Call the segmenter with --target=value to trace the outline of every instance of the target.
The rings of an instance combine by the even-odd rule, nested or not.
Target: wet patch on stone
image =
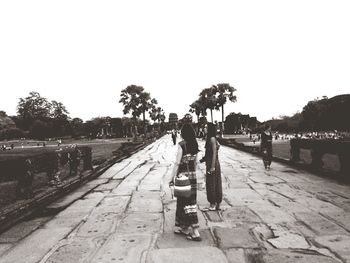
[[[219,227],[214,228],[214,234],[217,240],[217,241],[219,248],[223,249],[236,248],[259,248],[260,246],[259,242],[257,241],[251,231],[250,227],[244,226],[238,226],[240,227],[232,228],[217,228]]]
[[[237,207],[239,206],[235,207],[231,207],[222,212],[222,215],[225,221],[234,222],[261,222],[261,219],[247,207],[243,206]]]

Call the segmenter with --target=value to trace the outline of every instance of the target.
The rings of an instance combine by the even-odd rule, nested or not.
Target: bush
[[[21,130],[17,128],[8,128],[10,129],[6,129],[0,130],[0,140],[8,140],[20,138],[24,137],[24,132]]]

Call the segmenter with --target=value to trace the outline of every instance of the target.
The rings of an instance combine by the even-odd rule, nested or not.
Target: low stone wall
[[[277,156],[273,156],[274,161],[282,162],[286,164],[307,170],[320,175],[336,177],[338,179],[344,182],[350,182],[350,141],[323,140],[297,139],[293,139],[290,141],[291,147],[290,159],[284,159]],[[235,139],[231,139],[219,138],[218,141],[223,145],[227,146],[253,154],[261,156],[259,145],[249,146],[236,142]],[[322,159],[325,154],[330,154],[337,155],[340,163],[340,171],[331,171],[324,168],[324,163]],[[310,151],[311,161],[309,164],[300,158],[301,150],[305,150]]]
[[[293,139],[290,141],[291,147],[291,162],[296,163],[296,164],[301,162],[300,153],[302,149],[310,150],[311,156],[311,163],[309,164],[309,168],[314,171],[323,171],[324,163],[322,159],[325,154],[333,154],[337,155],[339,160],[340,166],[339,175],[343,177],[346,180],[350,180],[350,172],[350,141],[332,140],[306,139]]]
[[[7,198],[15,197],[17,199],[28,199],[33,197],[36,188],[48,183],[53,185],[61,183],[62,179],[69,177],[79,176],[83,172],[87,170],[92,170],[92,155],[91,148],[86,146],[80,147],[65,147],[58,151],[51,150],[38,153],[32,153],[27,155],[15,154],[2,155],[0,161],[0,182],[2,183],[2,191],[7,193]],[[10,188],[15,184],[14,194],[9,194],[9,189],[3,189],[6,186]]]

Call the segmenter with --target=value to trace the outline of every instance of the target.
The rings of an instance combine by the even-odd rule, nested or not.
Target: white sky
[[[85,120],[98,116],[122,117],[122,106],[118,103],[121,90],[131,84],[141,85],[156,98],[168,116],[169,112],[177,112],[181,117],[189,110],[188,105],[195,100],[202,89],[218,83],[229,83],[237,89],[238,102],[227,104],[225,114],[234,111],[256,116],[261,121],[284,114],[290,115],[298,111],[310,100],[325,95],[330,97],[350,92],[350,1],[322,0],[264,1],[260,0],[224,1],[186,0],[168,1],[164,0],[120,1],[63,1],[12,1],[0,1],[0,77],[1,99],[0,109],[11,115],[15,114],[19,98],[27,96],[30,91],[37,91],[44,97],[62,102],[73,117],[79,117]],[[218,111],[215,118],[220,120],[221,116]]]

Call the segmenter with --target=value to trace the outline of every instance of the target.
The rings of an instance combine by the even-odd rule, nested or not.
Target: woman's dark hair
[[[210,139],[213,137],[217,138],[216,137],[217,132],[216,131],[216,127],[213,123],[209,122],[207,124],[207,136],[205,148],[206,147],[210,145]]]
[[[195,132],[193,128],[190,124],[185,123],[182,127],[181,131],[181,135],[184,140],[185,140],[187,147],[187,152],[191,154],[197,154],[199,150],[197,141],[195,136]]]

